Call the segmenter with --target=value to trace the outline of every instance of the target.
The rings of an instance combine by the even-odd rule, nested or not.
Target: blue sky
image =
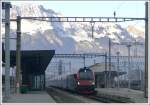
[[[65,16],[113,16],[113,12],[116,11],[116,15],[122,17],[143,17],[145,16],[145,12],[144,1],[30,1],[16,1],[11,3],[14,4],[18,5],[22,3],[26,3],[39,4],[44,6],[45,8],[52,9],[57,12],[59,12],[63,14]]]
[[[113,16],[113,12],[116,11],[116,16],[121,17],[144,17],[145,15],[145,1],[14,1],[16,2],[11,2],[12,4],[17,5],[21,5],[23,3],[27,3],[43,5],[46,9],[51,9],[55,11],[56,12],[63,14],[65,16],[98,16],[100,17],[111,16],[109,17]],[[141,23],[141,21],[139,21],[135,23]]]

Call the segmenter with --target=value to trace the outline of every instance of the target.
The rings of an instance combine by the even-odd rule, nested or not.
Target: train
[[[49,86],[54,87],[55,87],[71,91],[76,92],[82,94],[90,94],[95,93],[95,77],[94,73],[90,68],[84,67],[85,68],[81,68],[76,72],[78,73],[66,75],[61,75],[57,77],[57,80],[56,78],[53,80],[49,80],[48,83],[49,81]]]

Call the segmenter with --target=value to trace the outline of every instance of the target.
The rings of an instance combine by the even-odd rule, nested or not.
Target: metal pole
[[[105,71],[107,71],[107,53],[105,53]]]
[[[120,84],[119,75],[119,56],[120,52],[117,52],[117,75],[118,79],[117,84],[117,88],[120,88]]]
[[[91,27],[92,25],[91,29],[92,27],[92,39],[94,36],[94,26],[95,22],[91,22]]]
[[[58,70],[59,70],[58,73],[60,76],[62,73],[62,68],[63,70],[62,65],[62,60],[59,61]]]
[[[107,87],[107,53],[105,53],[105,87]]]
[[[109,37],[109,73],[108,82],[108,86],[111,87],[111,39]]]
[[[94,66],[96,64],[96,60],[94,58]]]
[[[70,73],[68,74],[71,74],[71,60],[69,63],[69,68],[70,70],[69,69]]]
[[[44,86],[43,88],[45,91],[46,87],[45,89],[46,85],[46,80],[45,71],[44,74]]]
[[[83,58],[84,62],[84,68],[85,66],[85,53]]]
[[[137,65],[139,73],[140,81],[140,90],[142,90],[142,72],[138,65]]]
[[[144,91],[144,97],[147,98],[148,98],[148,57],[149,59],[148,54],[148,44],[150,44],[148,41],[148,37],[149,39],[148,35],[150,34],[150,30],[148,29],[150,26],[150,22],[149,21],[150,15],[149,17],[150,14],[148,14],[148,11],[150,11],[150,2],[146,2],[145,7],[145,76]]]
[[[127,45],[128,49],[128,88],[131,88],[130,83],[130,78],[131,80],[130,75],[130,71],[131,73],[130,68],[130,49],[131,45]]]
[[[19,16],[17,16],[17,36],[16,49],[16,93],[19,94],[20,93],[19,89],[20,91],[21,80],[20,82],[21,78],[20,74],[21,72],[21,17]]]
[[[136,44],[137,41],[135,39],[135,45],[134,56],[137,57],[137,42]]]
[[[5,97],[6,99],[9,98],[10,94],[10,75],[9,77],[10,73],[10,40],[9,42],[10,35],[9,37],[10,31],[10,9],[11,5],[12,4],[8,3],[3,4],[5,5],[5,20],[6,18],[5,27]]]
[[[10,67],[10,94],[12,89],[13,90],[12,86],[13,82],[13,69],[14,68]]]

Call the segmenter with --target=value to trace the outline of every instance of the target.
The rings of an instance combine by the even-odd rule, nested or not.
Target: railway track
[[[103,97],[98,97],[94,95],[90,96],[85,96],[85,97],[99,101],[105,103],[117,103],[115,102],[110,100]]]
[[[104,103],[135,103],[133,102],[128,98],[116,96],[109,96],[97,94],[94,95],[89,95],[84,97],[86,97],[97,100],[98,101],[100,101]]]
[[[60,91],[60,90],[52,88],[47,88],[47,91],[50,96],[57,102],[55,103],[78,103],[79,102],[80,104],[80,100],[77,100],[71,97],[70,97],[66,94],[65,93]]]
[[[90,96],[85,96],[87,97],[91,99],[92,99],[105,103],[124,103],[121,101],[113,100],[108,98],[96,96],[94,95]]]
[[[98,100],[97,100],[89,98],[86,97],[75,93],[66,91],[61,89],[55,88],[49,87],[51,88],[47,88],[47,91],[50,96],[57,102],[55,103],[102,103]]]
[[[89,95],[84,95],[69,91],[56,88],[51,88],[53,87],[49,88],[48,87],[48,92],[54,99],[55,100],[57,101],[55,102],[62,103],[126,103],[128,99],[123,99],[125,98],[118,97],[118,99],[112,97],[112,98],[105,96],[101,95],[101,96],[97,94]]]

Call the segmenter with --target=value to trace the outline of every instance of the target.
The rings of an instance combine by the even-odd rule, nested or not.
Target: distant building
[[[126,74],[126,72],[117,72],[115,68],[115,65],[111,65],[111,71],[109,71],[109,64],[105,65],[104,63],[97,63],[95,64],[90,66],[89,68],[93,70],[95,74],[96,87],[99,88],[103,88],[108,86],[109,85],[108,82],[109,77],[110,77],[111,85],[111,87],[115,87],[115,78],[121,75]]]
[[[134,70],[131,70],[129,77],[131,82],[131,88],[134,89],[143,90],[144,88],[144,72],[142,70],[138,69]]]
[[[144,78],[144,76],[143,78],[144,72],[141,70],[131,70],[129,77],[130,75],[130,79],[131,81],[136,80],[140,80]]]
[[[103,72],[109,69],[109,64],[105,65],[104,63],[97,63],[95,64],[90,66],[91,69],[95,72]],[[113,65],[111,65],[111,70],[115,71],[113,70],[115,70],[115,66]]]

